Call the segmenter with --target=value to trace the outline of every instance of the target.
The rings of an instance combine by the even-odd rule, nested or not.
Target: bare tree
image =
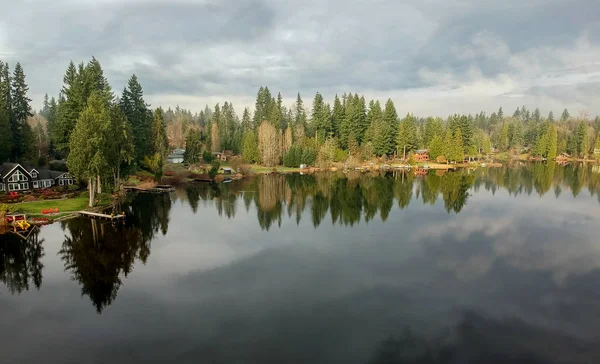
[[[274,166],[279,164],[281,154],[280,149],[280,134],[274,126],[267,121],[263,121],[258,128],[258,147],[262,162],[266,166]]]
[[[219,131],[217,123],[213,123],[211,129],[211,142],[212,140],[211,148],[213,152],[217,152],[221,151],[221,147]]]

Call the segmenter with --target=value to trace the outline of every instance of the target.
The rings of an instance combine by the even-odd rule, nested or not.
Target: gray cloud
[[[595,0],[545,0],[490,2],[467,0],[387,1],[280,1],[270,0],[216,1],[115,0],[46,2],[29,0],[7,6],[11,11],[0,13],[0,58],[13,63],[19,60],[25,68],[34,101],[38,107],[43,93],[56,94],[60,88],[63,73],[69,61],[87,61],[93,54],[100,60],[114,88],[119,91],[134,71],[143,83],[148,100],[155,105],[180,105],[198,110],[205,104],[229,99],[238,107],[251,106],[257,87],[267,84],[291,100],[299,90],[308,102],[317,89],[330,98],[336,93],[352,91],[379,98],[393,97],[401,111],[445,115],[451,112],[491,111],[502,105],[508,109],[524,104],[541,107],[544,112],[569,107],[574,112],[584,109],[593,115],[600,112],[594,100],[600,88],[600,22],[597,16],[600,6]]]

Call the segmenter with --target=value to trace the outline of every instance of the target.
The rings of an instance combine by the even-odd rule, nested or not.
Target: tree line
[[[332,107],[318,91],[313,99],[312,108],[308,113],[298,92],[294,105],[284,107],[281,94],[272,95],[268,87],[260,87],[253,112],[245,108],[241,119],[237,116],[231,103],[217,104],[212,111],[206,107],[198,119],[197,128],[190,131],[186,137],[187,160],[193,163],[202,159],[202,152],[206,150],[214,152],[228,150],[241,154],[246,162],[271,166],[282,164],[296,167],[300,164],[326,164],[355,158],[360,161],[378,157],[406,156],[419,149],[428,149],[432,159],[456,161],[489,155],[495,152],[528,153],[534,157],[553,159],[563,152],[579,158],[589,158],[600,145],[600,117],[592,121],[584,113],[572,118],[566,108],[557,121],[552,112],[543,118],[538,107],[532,112],[524,106],[516,109],[512,116],[506,116],[502,108],[488,116],[484,111],[475,115],[453,114],[444,119],[437,117],[418,117],[410,113],[400,119],[391,98],[382,104],[379,100],[366,101],[365,97],[350,93],[335,96]]]

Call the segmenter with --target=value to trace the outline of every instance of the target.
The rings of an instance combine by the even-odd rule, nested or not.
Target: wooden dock
[[[79,211],[78,213],[79,215],[88,217],[93,218],[109,220],[114,221],[112,220],[124,219],[126,215],[122,214],[116,215],[111,215],[93,212],[87,211]]]
[[[123,187],[126,191],[131,192],[158,193],[159,194],[172,192],[176,191],[174,187],[169,185],[158,185],[153,188],[141,188],[133,186],[125,186]]]

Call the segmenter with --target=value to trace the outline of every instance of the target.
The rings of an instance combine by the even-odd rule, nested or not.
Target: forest
[[[37,112],[32,109],[23,68],[18,62],[11,74],[8,63],[0,61],[0,127],[4,132],[0,134],[0,161],[26,162],[37,165],[46,165],[51,160],[66,160],[69,170],[82,181],[88,181],[91,200],[95,191],[116,186],[129,174],[141,168],[159,176],[167,156],[173,148],[182,147],[186,149],[185,160],[190,163],[206,162],[212,152],[230,150],[241,157],[245,163],[255,163],[267,166],[282,165],[296,167],[301,164],[327,166],[337,162],[358,163],[376,158],[404,157],[419,149],[428,149],[433,160],[462,162],[466,158],[484,157],[495,153],[528,154],[534,157],[553,159],[563,153],[578,159],[588,159],[600,151],[600,117],[593,119],[583,111],[573,116],[565,108],[558,118],[551,112],[545,117],[537,107],[532,111],[524,105],[509,115],[501,108],[489,115],[483,112],[473,115],[456,114],[445,117],[421,117],[408,113],[404,117],[399,116],[393,101],[368,100],[356,93],[343,93],[328,103],[319,92],[315,94],[310,108],[306,107],[299,92],[292,105],[285,106],[281,93],[274,94],[268,87],[259,87],[254,110],[245,107],[240,118],[231,102],[226,101],[196,112],[179,108],[153,108],[145,102],[143,87],[134,73],[120,94],[115,93],[105,76],[99,60],[92,58],[88,63],[68,64],[57,97],[45,96],[42,107]]]

